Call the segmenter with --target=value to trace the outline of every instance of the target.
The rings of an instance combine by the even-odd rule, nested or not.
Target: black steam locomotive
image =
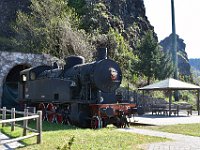
[[[19,95],[19,100],[28,105],[36,106],[37,108],[43,111],[43,119],[47,119],[49,122],[68,123],[82,127],[86,127],[97,128],[106,127],[107,124],[113,124],[118,127],[122,127],[126,125],[127,121],[126,116],[134,113],[135,104],[126,103],[122,103],[119,97],[116,96],[116,89],[120,86],[122,79],[122,73],[117,63],[110,59],[107,59],[107,50],[104,48],[99,48],[97,52],[98,55],[96,61],[89,63],[85,63],[83,57],[79,56],[70,56],[65,59],[66,65],[65,63],[64,69],[60,69],[55,66],[40,66],[24,70],[20,72]]]

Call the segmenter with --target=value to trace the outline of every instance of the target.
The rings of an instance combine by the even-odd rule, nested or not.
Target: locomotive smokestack
[[[107,48],[97,48],[97,61],[105,59],[107,59]]]

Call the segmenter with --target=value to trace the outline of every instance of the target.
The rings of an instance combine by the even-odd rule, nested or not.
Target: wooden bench
[[[192,115],[192,105],[186,103],[177,104],[179,105],[179,110],[186,110],[187,112],[188,117],[190,115]]]
[[[163,113],[163,109],[164,110],[166,106],[163,104],[154,104],[154,106],[153,104],[151,108],[152,112],[152,116],[155,112],[156,115],[159,115]]]
[[[153,105],[152,106],[152,116],[155,112],[156,115],[169,115],[169,104],[155,104]],[[171,114],[177,115],[178,117],[179,113],[179,106],[175,104],[171,104]]]

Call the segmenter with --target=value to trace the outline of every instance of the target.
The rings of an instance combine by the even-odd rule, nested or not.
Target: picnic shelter
[[[198,115],[200,115],[200,109],[199,104],[200,106],[199,102],[200,104],[199,96],[200,90],[200,86],[199,86],[185,82],[178,80],[176,80],[172,78],[168,78],[168,79],[163,80],[159,82],[142,87],[137,90],[140,90],[147,91],[151,90],[156,91],[156,90],[163,91],[168,91],[169,93],[169,116],[171,116],[172,110],[171,111],[172,99],[172,92],[178,90],[196,90],[197,92],[197,107]]]

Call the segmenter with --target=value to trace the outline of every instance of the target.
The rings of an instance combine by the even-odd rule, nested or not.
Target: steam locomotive
[[[118,127],[123,127],[127,125],[127,115],[133,114],[136,106],[135,104],[127,103],[122,103],[121,98],[116,95],[116,89],[120,86],[122,79],[122,73],[118,64],[114,61],[110,59],[107,59],[107,48],[98,48],[96,61],[87,64],[82,56],[70,56],[64,59],[66,63],[63,69],[58,68],[56,65],[54,67],[50,66],[39,66],[27,69],[20,72],[19,95],[19,100],[24,103],[30,106],[36,106],[38,109],[43,111],[43,119],[50,122],[67,123],[85,128],[100,128],[105,127],[109,124],[113,124]]]

